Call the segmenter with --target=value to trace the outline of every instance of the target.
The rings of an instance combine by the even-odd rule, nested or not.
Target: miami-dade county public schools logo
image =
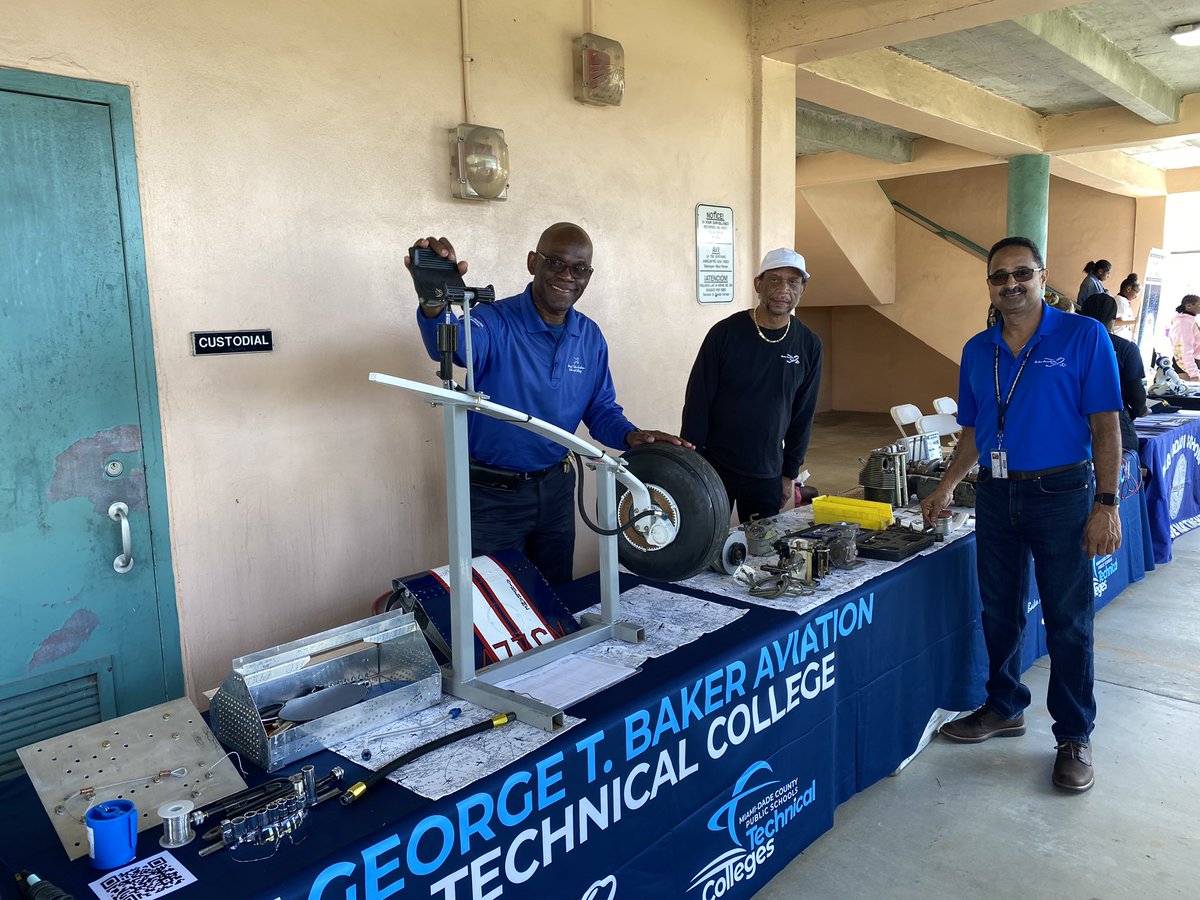
[[[1100,598],[1107,589],[1108,581],[1118,570],[1118,561],[1111,555],[1104,555],[1093,558],[1093,592],[1095,598]]]
[[[758,780],[773,771],[766,761],[758,761],[745,770],[734,786],[730,800],[718,808],[708,820],[707,829],[713,832],[727,832],[734,846],[711,860],[693,877],[688,892],[702,886],[701,900],[715,900],[724,896],[736,883],[754,878],[762,864],[773,855],[775,835],[794,820],[802,810],[815,800],[816,781],[801,789],[797,778],[783,785],[778,779]]]
[[[1185,455],[1179,454],[1171,474],[1169,505],[1170,518],[1173,519],[1177,517],[1181,508],[1184,496],[1188,488],[1188,460]]]
[[[1173,522],[1180,513],[1185,498],[1191,488],[1190,481],[1190,471],[1192,462],[1200,467],[1200,443],[1195,435],[1185,434],[1175,439],[1165,457],[1162,471],[1167,473],[1167,484],[1169,517]]]

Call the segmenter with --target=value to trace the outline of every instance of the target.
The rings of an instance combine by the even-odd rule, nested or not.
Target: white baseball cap
[[[770,269],[789,267],[798,269],[806,280],[809,276],[804,256],[789,248],[777,248],[768,252],[763,258],[758,271],[759,276]]]

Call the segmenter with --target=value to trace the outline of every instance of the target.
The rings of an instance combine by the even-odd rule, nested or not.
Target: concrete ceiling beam
[[[833,59],[809,63],[796,67],[796,92],[801,99],[985,154],[1005,157],[1019,154],[1043,152],[1041,117],[1036,112],[890,50],[875,49]]]
[[[798,158],[796,164],[796,184],[798,189],[828,185],[882,180],[921,174],[927,174],[1002,163],[1003,159],[924,137],[913,142],[913,157],[910,163],[891,164],[843,152],[832,152]]]
[[[1156,126],[1123,107],[1110,107],[1046,117],[1044,125],[1045,152],[1053,154],[1065,154],[1151,145],[1172,138],[1200,136],[1200,93],[1182,96],[1179,106],[1178,122]]]
[[[1170,124],[1178,119],[1180,94],[1100,33],[1083,22],[1072,11],[1063,9],[1026,16],[992,26],[992,30],[1000,33],[1026,53],[1110,98],[1153,124]]]
[[[751,8],[751,42],[755,53],[795,64],[836,57],[868,49],[916,40],[1064,7],[1078,0],[868,0],[862,3],[832,3],[827,0],[753,0]]]
[[[913,139],[873,124],[849,119],[843,115],[802,106],[798,101],[795,116],[796,138],[796,155],[841,151],[889,163],[905,163],[911,161],[913,154]]]
[[[1108,192],[1133,197],[1161,196],[1167,193],[1168,186],[1164,171],[1141,162],[1120,151],[1100,151],[1086,153],[1052,156],[1050,160],[1051,174]]]
[[[1200,191],[1200,167],[1190,167],[1190,168],[1166,170],[1167,193],[1174,194]]]

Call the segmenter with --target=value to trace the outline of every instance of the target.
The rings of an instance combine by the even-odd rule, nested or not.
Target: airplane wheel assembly
[[[621,564],[637,575],[659,581],[677,581],[686,579],[708,568],[722,551],[729,530],[730,506],[723,484],[715,471],[699,453],[672,444],[656,442],[637,446],[622,455],[630,472],[646,485],[652,502],[676,528],[676,538],[663,547],[650,546],[634,528],[623,530],[618,540],[618,557]],[[626,525],[632,518],[632,494],[617,482],[618,526]]]

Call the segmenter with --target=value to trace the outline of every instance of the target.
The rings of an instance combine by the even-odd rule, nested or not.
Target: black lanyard
[[[1007,398],[1002,399],[999,377],[999,348],[998,345],[995,349],[994,366],[994,379],[998,421],[997,432],[997,447],[1002,446],[1003,437],[1006,414],[1010,404],[1017,384],[1032,352],[1033,347],[1029,346],[1026,350],[1008,391]],[[1032,337],[1029,342],[1032,344]]]

